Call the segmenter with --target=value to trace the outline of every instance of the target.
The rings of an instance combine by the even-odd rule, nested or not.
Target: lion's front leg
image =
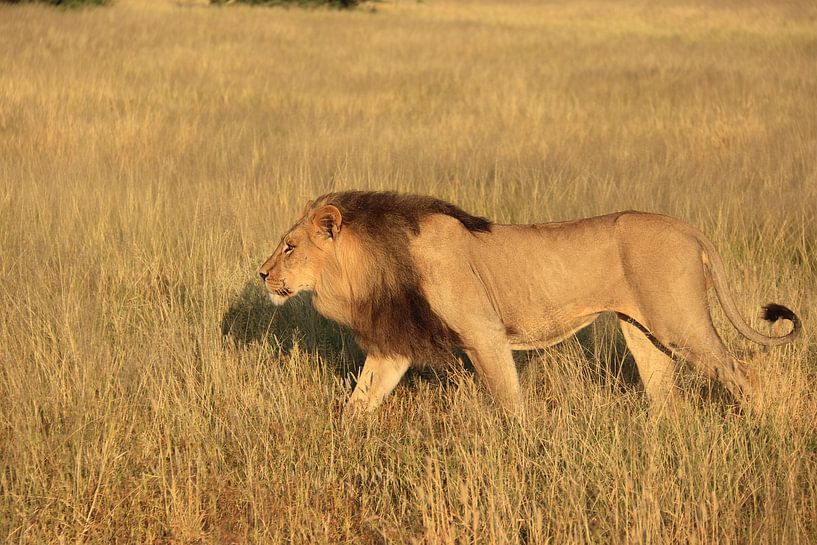
[[[388,394],[392,392],[410,366],[410,359],[400,356],[391,356],[385,357],[368,355],[359,376],[357,383],[347,403],[346,412],[355,414],[372,412],[379,406]]]
[[[499,334],[495,339],[490,339],[484,342],[477,343],[464,350],[488,388],[496,403],[509,414],[520,414],[523,408],[518,377],[509,342]]]

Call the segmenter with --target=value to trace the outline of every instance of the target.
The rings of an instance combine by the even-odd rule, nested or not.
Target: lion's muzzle
[[[282,287],[275,289],[272,290],[274,293],[282,297],[287,297],[291,295],[292,295],[292,291],[287,287],[286,286],[282,286]]]
[[[286,285],[286,281],[282,279],[272,280],[274,279],[269,278],[269,273],[261,272],[259,274],[273,301],[277,304],[282,304],[288,298],[293,295],[293,291]]]

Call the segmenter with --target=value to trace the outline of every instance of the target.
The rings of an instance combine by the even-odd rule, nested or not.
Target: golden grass
[[[121,1],[110,8],[66,11],[31,5],[0,6],[0,539],[10,543],[817,543],[817,416],[814,316],[817,264],[817,10],[810,2],[529,2],[400,2],[352,12]],[[440,377],[411,374],[375,417],[349,422],[339,414],[360,357],[346,333],[315,315],[303,300],[273,312],[255,281],[255,270],[308,198],[334,188],[385,188],[434,194],[501,221],[546,221],[628,208],[665,212],[689,220],[710,234],[724,255],[741,308],[758,328],[757,305],[773,300],[795,307],[807,325],[795,345],[758,354],[754,360],[767,394],[757,415],[738,414],[693,373],[683,376],[684,402],[673,413],[652,415],[640,393],[620,339],[608,322],[550,351],[520,356],[527,411],[523,422],[508,422],[497,415],[473,374],[461,368]],[[733,349],[747,349],[715,309],[715,317]]]

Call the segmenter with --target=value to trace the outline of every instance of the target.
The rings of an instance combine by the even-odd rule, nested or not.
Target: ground
[[[728,544],[817,542],[817,355],[813,323],[817,275],[817,9],[812,2],[716,1],[384,2],[350,12],[121,0],[106,8],[66,10],[31,4],[0,6],[0,540],[17,543],[715,543]],[[332,189],[392,189],[432,194],[504,223],[560,220],[630,208],[673,214],[703,229],[721,249],[741,311],[760,329],[759,306],[772,300],[795,308],[806,324],[800,340],[782,349],[760,350],[737,337],[715,304],[714,318],[731,349],[754,361],[765,394],[757,413],[742,413],[698,375],[683,372],[679,406],[661,414],[648,407],[619,334],[609,320],[550,350],[518,355],[527,413],[522,421],[503,419],[468,367],[409,376],[376,416],[351,422],[340,415],[361,358],[348,333],[315,315],[306,299],[276,310],[268,304],[254,273],[309,198]]]

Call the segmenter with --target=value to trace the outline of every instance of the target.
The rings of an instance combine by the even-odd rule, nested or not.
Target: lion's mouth
[[[292,291],[287,287],[283,286],[275,290],[273,290],[273,292],[281,297],[287,297],[291,295],[292,295]]]
[[[268,282],[266,285],[272,301],[277,305],[283,304],[294,292],[286,285],[284,281],[280,281],[273,284]]]

